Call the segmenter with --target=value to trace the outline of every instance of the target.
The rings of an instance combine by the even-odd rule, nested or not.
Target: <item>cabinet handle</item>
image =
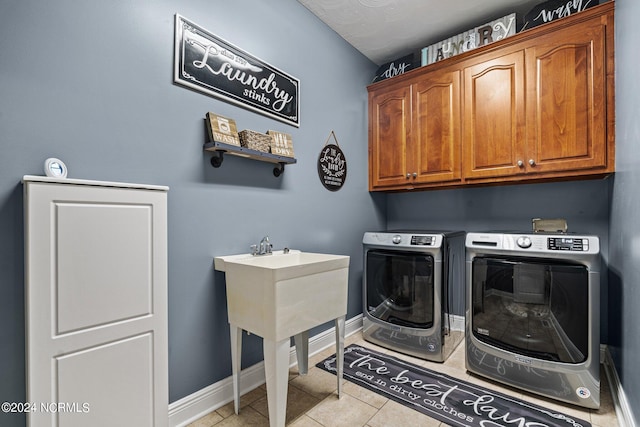
[[[524,162],[522,160],[518,160],[517,162],[517,166],[521,168],[524,166]]]
[[[416,178],[417,177],[417,173],[415,172],[412,174],[413,178]]]
[[[534,159],[530,159],[529,162],[529,163],[531,166],[535,166],[536,164],[536,163]]]

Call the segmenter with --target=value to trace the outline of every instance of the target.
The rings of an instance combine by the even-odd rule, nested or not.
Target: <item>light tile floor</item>
[[[296,365],[290,369],[286,421],[288,427],[443,427],[447,425],[436,420],[345,380],[343,387],[343,398],[337,399],[337,377],[316,367],[315,364],[334,353],[336,348],[331,347],[309,358],[309,373],[305,376],[299,376]],[[463,341],[444,364],[431,362],[394,352],[363,340],[360,332],[347,338],[345,345],[358,344],[385,353],[389,353],[418,365],[528,401],[591,422],[594,427],[619,427],[606,375],[601,368],[601,408],[596,411],[550,400],[468,374],[465,369]],[[191,423],[188,427],[223,427],[248,426],[269,427],[265,385],[244,394],[241,398],[239,416],[234,413],[232,402]]]

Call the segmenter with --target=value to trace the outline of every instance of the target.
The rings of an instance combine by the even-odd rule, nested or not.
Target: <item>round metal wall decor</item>
[[[341,189],[346,179],[347,173],[347,163],[344,154],[338,145],[337,140],[333,131],[331,133],[320,153],[317,166],[319,178],[323,186],[330,191],[337,191]],[[328,142],[333,137],[335,144]]]

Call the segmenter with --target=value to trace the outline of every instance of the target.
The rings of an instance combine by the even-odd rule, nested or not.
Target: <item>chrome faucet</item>
[[[272,254],[272,245],[269,241],[269,236],[264,236],[258,245],[251,245],[251,251],[252,255],[256,256],[257,255],[268,255]]]

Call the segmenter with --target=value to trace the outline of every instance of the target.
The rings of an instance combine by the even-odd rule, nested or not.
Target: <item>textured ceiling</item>
[[[514,12],[518,14],[518,30],[522,24],[522,15],[544,0],[297,0],[349,43],[378,65],[394,60],[428,45]]]

